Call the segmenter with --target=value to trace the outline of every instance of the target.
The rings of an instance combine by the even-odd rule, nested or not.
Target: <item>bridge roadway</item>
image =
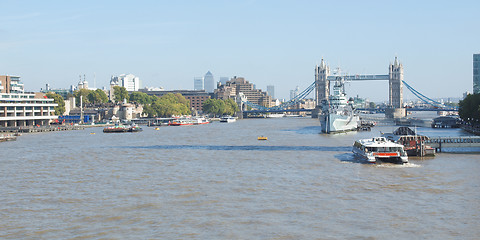
[[[462,137],[436,137],[430,138],[424,142],[426,144],[438,150],[438,152],[442,152],[442,148],[467,147],[479,147],[480,149],[480,137],[478,136],[466,136]]]
[[[244,114],[265,113],[275,113],[292,112],[310,112],[315,109],[268,109],[266,110],[255,110],[243,111]]]
[[[242,112],[248,114],[255,113],[272,113],[293,112],[310,112],[314,109],[268,109],[264,110],[254,110],[244,111]],[[409,112],[416,111],[458,111],[458,109],[450,109],[430,108],[407,108],[407,111],[411,111]],[[384,113],[386,109],[378,108],[358,108],[355,110],[360,111],[367,111],[371,112]]]

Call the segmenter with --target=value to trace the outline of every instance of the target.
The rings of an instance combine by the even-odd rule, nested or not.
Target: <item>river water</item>
[[[15,141],[0,143],[0,239],[284,239],[480,239],[480,156],[478,152],[444,152],[433,158],[411,158],[408,165],[378,164],[365,164],[352,156],[351,149],[354,140],[379,135],[379,131],[392,132],[396,127],[379,126],[368,132],[327,135],[320,134],[319,121],[310,118],[242,119],[234,123],[215,123],[199,126],[148,128],[138,133],[104,134],[101,127],[76,131],[24,134]],[[459,129],[440,130],[420,128],[417,131],[435,135],[464,135]],[[257,136],[268,136],[268,141],[258,141]]]

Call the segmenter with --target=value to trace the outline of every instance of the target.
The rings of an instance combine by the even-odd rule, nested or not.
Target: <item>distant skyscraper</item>
[[[195,77],[194,80],[194,90],[202,90],[204,89],[203,82],[203,78],[201,77]]]
[[[213,74],[209,71],[205,74],[204,79],[204,87],[205,91],[209,93],[213,93],[215,88],[215,83]]]
[[[275,89],[273,85],[267,85],[267,91],[268,95],[272,97],[272,99],[275,99]]]
[[[219,80],[220,81],[222,85],[226,85],[226,82],[229,81],[229,77],[220,77]]]
[[[295,90],[290,90],[290,100],[296,97],[297,95],[298,97],[299,92],[299,88],[300,87],[296,86]]]
[[[480,94],[480,54],[473,54],[473,93],[476,94]]]

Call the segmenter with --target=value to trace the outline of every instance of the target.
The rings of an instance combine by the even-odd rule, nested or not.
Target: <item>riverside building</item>
[[[0,127],[23,127],[41,125],[49,125],[50,121],[59,117],[54,114],[54,107],[58,106],[53,99],[49,99],[42,93],[24,93],[24,84],[20,82],[20,76],[0,76]]]
[[[0,93],[0,127],[24,127],[40,125],[49,125],[50,121],[59,118],[54,113],[54,108],[59,104],[53,103],[54,100],[46,98],[44,94],[40,93]]]
[[[1,76],[0,77],[0,92],[3,93],[24,93],[24,87],[23,83],[20,82],[20,77],[18,76],[9,76],[3,75]]]
[[[261,106],[268,107],[272,107],[272,97],[267,94],[267,93],[255,88],[254,84],[253,84],[241,77],[234,76],[230,81],[227,81],[225,85],[221,85],[215,90],[215,94],[216,98],[221,99],[236,98],[241,92],[245,98],[251,103]]]

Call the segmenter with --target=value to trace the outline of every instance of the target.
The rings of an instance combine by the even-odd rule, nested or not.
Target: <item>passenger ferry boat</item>
[[[376,138],[356,140],[353,146],[352,151],[355,155],[359,156],[365,159],[371,163],[375,163],[378,161],[386,162],[397,163],[403,164],[408,162],[408,158],[407,154],[404,150],[404,146],[400,144],[395,143],[388,140],[384,137],[376,137]]]
[[[201,125],[210,123],[210,121],[204,117],[200,117],[196,118],[183,118],[177,119],[173,121],[168,124],[170,126],[180,126],[197,125]]]

